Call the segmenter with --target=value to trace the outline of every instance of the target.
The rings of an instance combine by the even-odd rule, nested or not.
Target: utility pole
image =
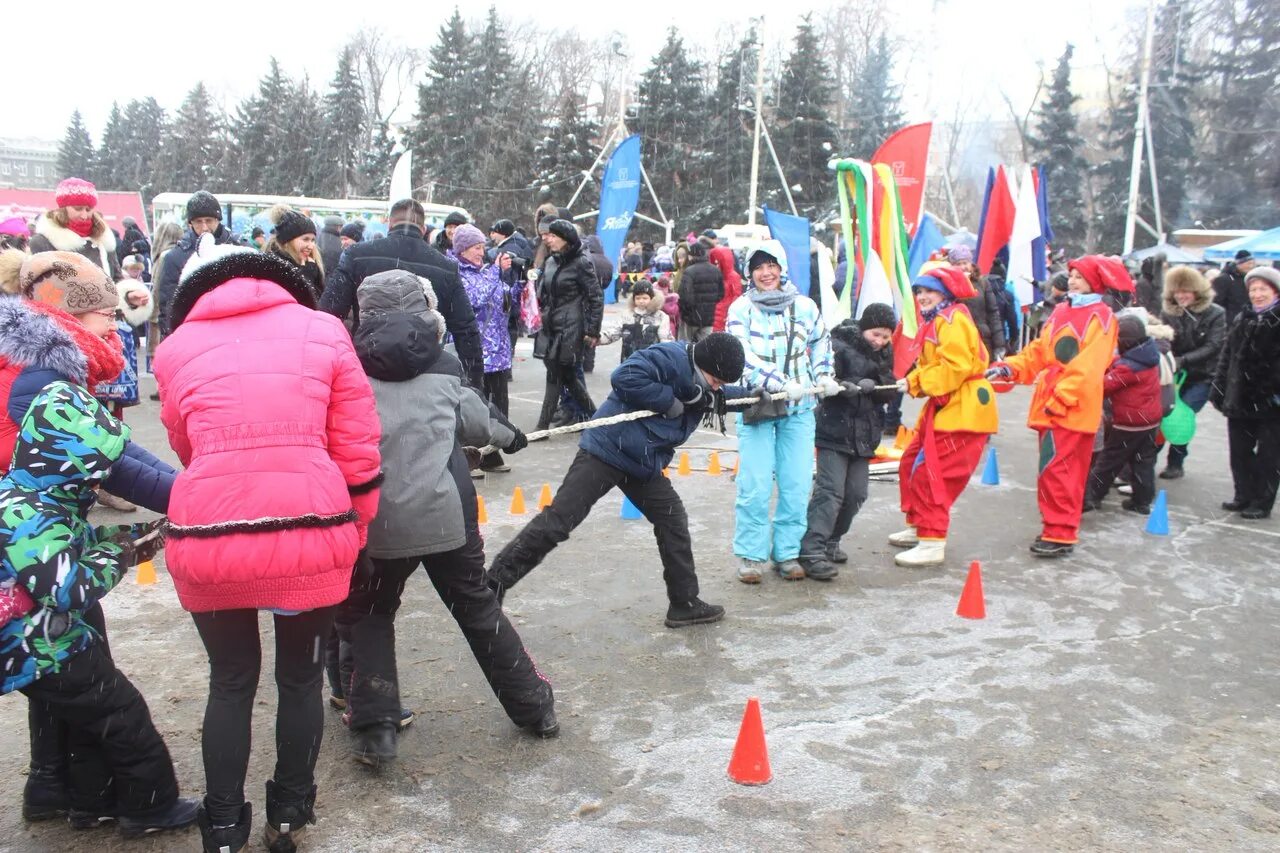
[[[1146,138],[1147,106],[1154,33],[1155,9],[1155,0],[1148,0],[1145,41],[1141,69],[1140,86],[1134,128],[1134,141],[1131,163],[1130,180],[1123,249],[1123,254],[1128,254],[1133,250],[1138,203],[1138,195],[1144,144]]]
[[[757,36],[757,60],[755,82],[755,111],[754,134],[748,216],[748,224],[754,226],[756,222],[757,200],[761,141],[763,117],[763,94],[764,72],[763,40],[762,36]]]

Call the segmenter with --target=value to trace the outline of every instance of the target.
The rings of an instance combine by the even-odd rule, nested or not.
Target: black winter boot
[[[1071,555],[1074,549],[1073,545],[1045,540],[1040,536],[1030,545],[1030,550],[1033,555],[1043,558],[1059,558]]]
[[[204,853],[238,853],[246,847],[251,833],[252,808],[250,803],[244,803],[237,821],[233,826],[214,827],[209,819],[205,805],[201,804],[197,814],[197,823],[201,833]]]
[[[805,572],[806,577],[814,580],[825,581],[831,580],[838,576],[839,570],[835,564],[825,557],[810,559],[801,558],[800,562]]]
[[[266,826],[264,832],[266,845],[270,853],[295,853],[297,846],[296,842],[308,823],[312,824],[316,822],[314,810],[317,788],[313,785],[303,801],[282,801],[280,789],[273,780],[267,780],[266,785]]]
[[[193,799],[180,797],[168,806],[129,816],[122,815],[118,817],[121,834],[127,838],[133,838],[168,830],[184,828],[196,822],[200,801]]]
[[[70,807],[65,766],[31,766],[24,786],[22,811],[24,820],[31,822],[45,821],[66,816]]]
[[[722,620],[725,612],[723,607],[704,602],[695,597],[685,602],[671,602],[664,623],[667,627],[677,628],[700,624],[713,623]]]
[[[396,740],[397,727],[393,724],[376,724],[354,732],[353,756],[356,761],[374,768],[379,768],[395,759],[397,751]]]

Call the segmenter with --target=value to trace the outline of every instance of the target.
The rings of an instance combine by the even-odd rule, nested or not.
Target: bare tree
[[[357,31],[349,43],[356,58],[357,72],[365,97],[366,114],[370,117],[371,130],[390,122],[403,106],[407,98],[413,97],[419,72],[425,60],[423,52],[392,42],[381,29],[365,27]]]

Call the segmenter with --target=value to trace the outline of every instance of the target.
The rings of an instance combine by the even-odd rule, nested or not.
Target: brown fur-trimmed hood
[[[37,220],[35,227],[35,234],[44,236],[59,251],[79,252],[83,247],[86,241],[109,252],[113,252],[117,246],[114,234],[109,228],[104,228],[99,236],[82,237],[73,231],[58,224],[49,218],[47,214],[42,214]]]
[[[1163,300],[1164,311],[1171,316],[1182,316],[1183,308],[1174,301],[1174,293],[1181,290],[1194,292],[1197,296],[1196,302],[1192,304],[1191,309],[1194,313],[1201,313],[1213,300],[1213,293],[1211,285],[1204,275],[1194,268],[1187,266],[1176,266],[1167,270],[1164,275]]]

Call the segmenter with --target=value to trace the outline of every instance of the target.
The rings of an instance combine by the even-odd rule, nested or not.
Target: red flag
[[[984,276],[990,272],[992,264],[1000,250],[1008,245],[1012,233],[1015,215],[1015,205],[1003,166],[999,166],[997,170],[988,202],[988,206],[982,217],[983,229],[979,237],[979,252],[977,264],[980,271]]]
[[[901,202],[901,214],[910,235],[914,235],[922,213],[928,153],[932,126],[931,121],[903,128],[891,135],[874,154],[870,162],[886,164],[891,168],[898,189]]]

